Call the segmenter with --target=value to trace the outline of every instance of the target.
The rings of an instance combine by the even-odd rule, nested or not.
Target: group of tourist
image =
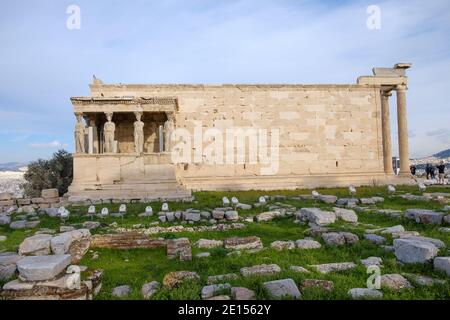
[[[443,184],[445,183],[445,178],[444,180],[446,166],[442,160],[441,160],[439,164],[436,166],[432,164],[428,163],[425,168],[426,178],[427,180],[434,179],[436,178],[436,169],[438,173],[437,177],[438,177],[438,183]],[[416,175],[416,168],[415,164],[410,166],[411,173],[412,175]]]

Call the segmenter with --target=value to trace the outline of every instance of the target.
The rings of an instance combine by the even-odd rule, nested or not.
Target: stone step
[[[20,277],[24,280],[29,281],[38,281],[49,280],[54,278],[66,268],[71,262],[71,256],[67,254],[63,255],[59,255],[33,256],[26,257],[17,262],[17,266],[19,273]]]

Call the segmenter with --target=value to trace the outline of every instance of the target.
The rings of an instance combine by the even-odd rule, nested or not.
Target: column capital
[[[108,121],[110,121],[109,119],[113,120],[112,119],[113,115],[113,112],[109,111],[108,112],[104,112],[105,116],[106,116]]]
[[[407,85],[401,84],[403,85],[397,85],[396,87],[396,91],[407,91],[408,89]]]
[[[143,112],[141,111],[134,111],[134,114],[137,120],[140,120],[143,114]]]
[[[381,94],[382,97],[387,98],[391,97],[392,96],[392,92],[390,91],[382,91]]]

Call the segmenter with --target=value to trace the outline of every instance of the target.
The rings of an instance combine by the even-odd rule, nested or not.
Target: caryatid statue
[[[141,121],[142,113],[143,112],[135,112],[136,120],[134,123],[134,136],[135,148],[135,152],[139,154],[143,153],[144,145],[144,129],[143,131],[144,126],[144,122]]]
[[[76,113],[77,122],[75,128],[75,139],[76,153],[85,153],[85,126],[83,122],[83,117],[82,113]]]
[[[106,113],[107,122],[105,122],[104,127],[105,153],[113,153],[114,151],[114,141],[115,129],[115,125],[112,121],[112,119],[113,113]]]
[[[164,124],[164,151],[169,153],[171,145],[170,140],[171,135],[175,127],[174,120],[175,118],[173,113],[167,113],[167,117],[168,119]]]

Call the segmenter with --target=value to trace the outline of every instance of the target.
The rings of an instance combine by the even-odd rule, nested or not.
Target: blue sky
[[[88,85],[94,75],[109,83],[355,83],[357,76],[371,74],[372,66],[389,67],[398,62],[413,62],[413,68],[408,71],[410,78],[408,97],[410,141],[410,153],[413,158],[426,155],[450,148],[450,108],[448,95],[450,90],[450,2],[446,0],[379,1],[243,0],[193,0],[127,1],[123,0],[69,1],[45,1],[3,0],[0,7],[0,162],[33,160],[40,157],[47,158],[60,147],[73,151],[73,128],[75,121],[69,97],[89,95]],[[81,30],[66,29],[67,7],[73,4],[81,8]],[[381,30],[370,30],[365,26],[368,15],[366,10],[369,5],[378,5],[381,10]],[[393,142],[396,141],[395,96],[391,103]],[[398,150],[394,143],[394,154]]]

